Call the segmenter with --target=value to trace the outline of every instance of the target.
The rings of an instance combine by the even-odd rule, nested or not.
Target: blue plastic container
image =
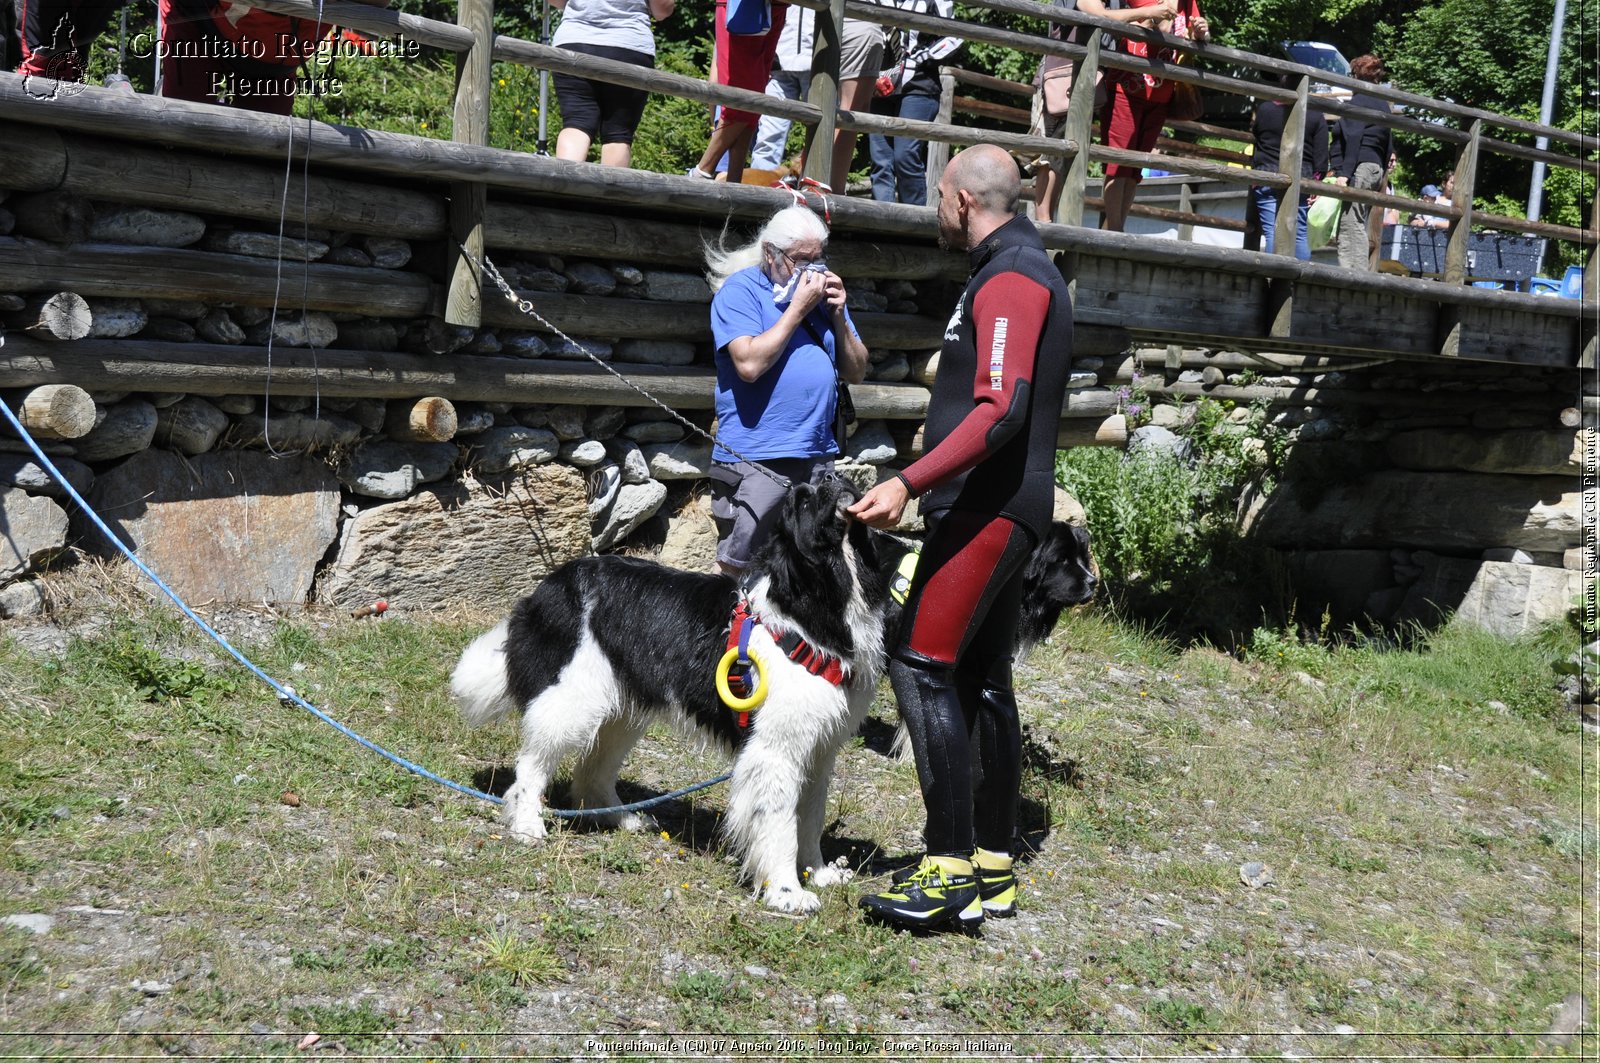
[[[1574,299],[1581,298],[1583,288],[1584,270],[1583,266],[1574,265],[1567,267],[1561,283],[1560,293],[1562,297]]]

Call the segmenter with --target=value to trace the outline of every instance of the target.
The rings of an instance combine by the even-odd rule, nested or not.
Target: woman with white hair
[[[869,356],[846,309],[846,291],[842,279],[826,267],[827,226],[811,209],[798,205],[782,209],[765,224],[752,242],[733,249],[707,248],[707,279],[714,292],[710,320],[716,347],[718,440],[711,471],[712,513],[719,529],[718,565],[727,574],[739,576],[748,565],[783,496],[783,486],[751,463],[791,482],[815,482],[830,474],[845,441],[834,434],[838,380],[859,384],[865,377]]]

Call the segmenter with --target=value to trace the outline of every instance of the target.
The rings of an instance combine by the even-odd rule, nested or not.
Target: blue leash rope
[[[102,533],[192,621],[240,664],[271,687],[282,701],[294,703],[351,740],[406,770],[468,796],[499,805],[504,803],[502,798],[447,779],[380,746],[331,717],[267,674],[200,617],[111,530],[43,451],[6,403],[0,400],[0,411],[48,472]],[[726,772],[716,777],[654,798],[606,808],[566,810],[545,809],[549,814],[563,819],[641,810],[728,781],[732,772]]]

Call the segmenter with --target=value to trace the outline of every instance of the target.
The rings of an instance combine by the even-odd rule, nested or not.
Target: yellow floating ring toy
[[[741,698],[733,694],[729,687],[728,682],[731,667],[739,655],[738,647],[730,647],[722,657],[716,669],[715,682],[717,693],[725,705],[737,712],[750,712],[764,702],[768,689],[767,671],[759,656],[752,652],[748,654],[757,675],[755,691],[747,697]]]

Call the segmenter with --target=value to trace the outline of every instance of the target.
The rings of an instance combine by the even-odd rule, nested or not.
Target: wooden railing
[[[259,8],[313,18],[381,37],[401,36],[456,54],[459,67],[454,136],[463,143],[483,144],[488,126],[488,68],[492,59],[790,119],[813,129],[806,173],[824,176],[831,168],[832,128],[926,139],[933,149],[929,165],[937,165],[950,146],[989,142],[1013,151],[1064,159],[1067,165],[1058,220],[1081,226],[1090,161],[1159,168],[1181,175],[1270,188],[1280,196],[1275,247],[1292,255],[1296,204],[1301,193],[1300,150],[1308,114],[1348,115],[1457,146],[1454,202],[1449,205],[1330,184],[1319,185],[1315,192],[1344,201],[1447,217],[1450,223],[1443,280],[1459,284],[1467,280],[1467,240],[1472,224],[1567,241],[1589,248],[1584,297],[1592,301],[1600,294],[1600,195],[1584,229],[1475,212],[1473,202],[1480,156],[1495,154],[1598,175],[1597,138],[1366,82],[1295,63],[1212,44],[1202,44],[1026,0],[969,0],[976,6],[1074,26],[1085,25],[1117,38],[1146,40],[1204,59],[1218,60],[1259,73],[1293,76],[1294,85],[1267,83],[1102,49],[1098,32],[1083,46],[1038,35],[884,7],[860,0],[789,0],[793,5],[817,10],[819,74],[805,103],[604,59],[493,33],[491,0],[460,0],[458,23],[449,23],[339,0],[317,5],[308,0],[253,0]],[[846,17],[1079,61],[1081,78],[1091,80],[1100,69],[1146,71],[1207,90],[1282,101],[1290,106],[1278,173],[1241,169],[1222,153],[1152,154],[1093,145],[1089,92],[1072,99],[1061,140],[954,124],[948,107],[932,123],[837,109],[838,33]],[[469,251],[457,264],[451,286],[450,321],[476,325],[479,286],[470,254],[481,250],[483,190],[466,181],[452,197],[452,236]],[[1436,118],[1426,122],[1407,113],[1380,114],[1310,95],[1312,80],[1357,90]],[[1488,129],[1544,139],[1571,152],[1537,148],[1486,135]]]

